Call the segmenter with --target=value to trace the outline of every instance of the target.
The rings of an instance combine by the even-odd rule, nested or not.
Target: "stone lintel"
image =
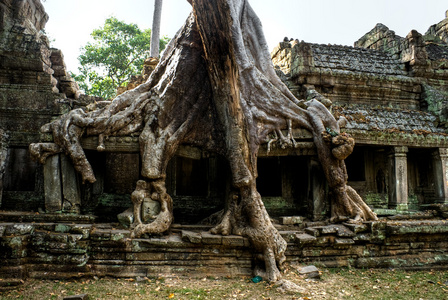
[[[317,155],[316,149],[314,143],[310,140],[308,131],[299,130],[293,131],[293,135],[296,141],[296,147],[294,148],[288,147],[283,149],[274,143],[268,152],[267,144],[262,144],[258,153],[258,157],[275,156],[288,156]],[[139,138],[136,136],[125,136],[121,137],[106,137],[104,140],[104,145],[105,147],[104,152],[114,152],[137,153],[140,151],[139,142]],[[187,145],[180,145],[176,153],[177,156],[194,159],[200,159],[207,156],[207,153],[203,151],[198,147]],[[91,136],[89,137],[84,137],[81,142],[83,149],[88,150],[96,150],[99,145],[99,141],[97,136]]]

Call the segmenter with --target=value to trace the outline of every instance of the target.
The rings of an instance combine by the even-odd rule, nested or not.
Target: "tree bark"
[[[154,11],[153,16],[153,20],[151,32],[150,51],[150,56],[155,58],[159,58],[160,42],[159,43],[160,37],[161,15],[162,10],[163,0],[155,0]]]
[[[278,280],[285,257],[286,243],[272,224],[256,187],[257,169],[257,155],[260,144],[278,142],[284,147],[294,147],[295,142],[291,134],[284,136],[281,130],[301,127],[313,133],[315,145],[332,193],[332,217],[348,217],[354,220],[369,220],[377,218],[353,189],[347,186],[347,174],[343,159],[352,152],[354,144],[353,138],[340,133],[339,124],[324,105],[316,100],[306,102],[297,100],[275,74],[260,21],[246,0],[192,0],[193,11],[184,26],[168,45],[158,65],[146,83],[120,95],[109,105],[104,108],[87,112],[74,110],[44,127],[43,131],[52,132],[56,145],[31,145],[30,150],[35,157],[42,160],[53,153],[64,151],[72,158],[76,169],[80,172],[84,181],[94,182],[95,176],[80,144],[81,137],[86,135],[113,136],[123,136],[136,133],[140,135],[140,151],[142,159],[142,174],[146,182],[146,190],[140,192],[161,203],[161,212],[151,224],[138,224],[133,231],[133,236],[138,237],[145,233],[159,233],[168,230],[172,220],[172,200],[165,190],[166,167],[180,144],[188,144],[221,154],[227,158],[231,167],[234,190],[229,200],[229,206],[220,224],[213,229],[213,233],[227,235],[232,233],[248,237],[265,272],[263,276],[272,281]]]

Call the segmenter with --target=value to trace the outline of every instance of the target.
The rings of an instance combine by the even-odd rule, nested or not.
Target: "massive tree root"
[[[304,128],[313,133],[315,145],[332,193],[332,216],[368,220],[377,218],[352,188],[347,186],[347,174],[343,160],[351,153],[354,143],[353,139],[340,133],[339,125],[326,107],[316,100],[305,102],[297,100],[275,74],[259,19],[251,8],[247,0],[192,0],[193,11],[183,27],[169,44],[156,68],[146,83],[120,95],[105,107],[91,111],[74,110],[42,128],[53,134],[55,145],[31,145],[30,149],[34,156],[42,161],[49,155],[63,151],[70,156],[77,171],[82,175],[83,181],[95,182],[94,174],[81,146],[80,139],[84,136],[100,136],[101,140],[109,136],[122,136],[139,134],[143,176],[147,185],[145,193],[161,204],[161,212],[151,224],[137,224],[132,235],[138,237],[145,233],[161,233],[168,229],[172,221],[172,198],[166,193],[165,182],[167,164],[181,144],[193,145],[225,156],[230,164],[235,191],[222,221],[212,232],[226,235],[231,233],[247,236],[265,266],[266,277],[273,282],[280,278],[280,270],[285,258],[286,243],[272,224],[256,187],[258,147],[269,140],[270,134],[276,134],[283,147],[296,145],[291,133],[291,128]],[[280,132],[287,128],[290,132],[286,137]],[[104,144],[100,142],[99,150],[104,150]]]

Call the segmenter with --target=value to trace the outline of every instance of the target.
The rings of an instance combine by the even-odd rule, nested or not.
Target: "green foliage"
[[[88,43],[81,49],[82,53],[78,58],[80,65],[79,74],[72,74],[72,77],[77,81],[79,85],[87,94],[101,97],[108,99],[115,97],[116,93],[116,88],[126,83],[130,76],[140,74],[142,69],[145,58],[149,57],[151,29],[142,30],[135,24],[128,24],[113,17],[109,17],[105,22],[104,26],[95,30],[91,34],[93,41]],[[165,37],[160,40],[160,49],[163,50],[169,39]]]

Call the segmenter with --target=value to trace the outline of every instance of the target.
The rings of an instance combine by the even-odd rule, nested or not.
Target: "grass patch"
[[[282,294],[272,285],[264,281],[257,283],[251,282],[249,277],[239,278],[221,278],[207,277],[201,278],[169,277],[146,278],[138,280],[131,278],[126,279],[104,278],[87,278],[72,280],[41,280],[31,279],[12,290],[0,291],[0,299],[61,299],[65,296],[83,294],[88,294],[91,299],[314,299],[448,299],[448,273],[444,271],[410,271],[396,270],[322,269],[321,281],[309,280],[299,275],[294,270],[288,269],[283,277],[305,288],[305,292],[301,294]]]

